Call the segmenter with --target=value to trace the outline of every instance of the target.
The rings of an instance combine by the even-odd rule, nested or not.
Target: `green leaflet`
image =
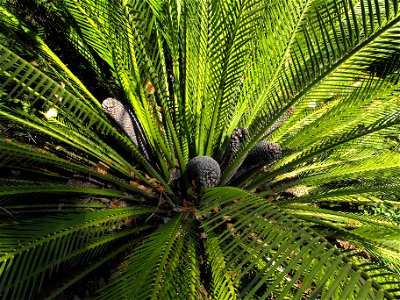
[[[3,223],[0,232],[2,241],[0,261],[1,293],[4,298],[29,298],[33,292],[32,287],[40,287],[47,272],[56,270],[61,263],[79,255],[83,252],[88,252],[93,247],[97,247],[103,244],[99,239],[102,235],[110,241],[114,240],[111,234],[113,226],[118,224],[123,218],[148,214],[149,210],[138,208],[122,208],[124,209],[105,210],[92,213],[85,212],[78,214],[62,215],[55,218],[40,219],[26,222],[17,223],[12,227]],[[114,239],[119,238],[118,233]]]
[[[279,294],[284,290],[286,296],[292,295],[293,299],[301,299],[303,293],[307,287],[315,286],[311,292],[323,298],[326,293],[332,293],[331,288],[355,295],[361,294],[367,288],[370,295],[377,295],[381,288],[379,284],[370,279],[354,265],[349,268],[349,259],[335,250],[330,244],[289,214],[283,214],[282,210],[278,209],[263,199],[244,191],[234,188],[222,187],[209,189],[206,193],[201,213],[205,214],[215,207],[220,207],[220,211],[214,214],[208,219],[204,220],[203,226],[207,233],[215,235],[225,259],[226,266],[232,270],[236,282],[240,287],[240,298],[249,299],[256,297],[266,297],[274,292]],[[302,281],[301,289],[297,285],[297,279]]]
[[[101,299],[120,298],[125,296],[129,298],[156,299],[168,299],[192,297],[196,297],[200,292],[199,275],[196,269],[198,268],[195,249],[198,242],[193,230],[193,223],[188,216],[183,214],[178,217],[173,218],[144,240],[142,245],[138,246],[131,254],[126,261],[127,266],[118,274],[116,274],[110,283],[103,291],[99,298]],[[131,284],[133,279],[136,284]]]

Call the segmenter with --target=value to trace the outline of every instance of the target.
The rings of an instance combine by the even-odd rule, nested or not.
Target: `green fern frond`
[[[291,293],[293,299],[300,299],[305,289],[313,283],[312,295],[322,297],[327,293],[331,293],[333,285],[345,295],[363,295],[365,290],[375,297],[382,292],[379,284],[371,279],[355,265],[350,264],[349,260],[313,231],[306,227],[293,216],[288,214],[283,215],[281,211],[263,199],[251,194],[235,188],[213,188],[206,192],[204,202],[202,206],[202,213],[206,214],[215,207],[220,207],[220,211],[204,221],[204,228],[209,232],[217,235],[217,240],[224,254],[232,257],[225,263],[237,273],[235,281],[241,284],[242,288],[240,292],[241,298],[249,299],[253,297],[266,297],[279,290],[284,295]],[[292,280],[292,276],[296,278],[301,278],[302,285],[297,287],[297,280]],[[257,259],[243,254],[249,252],[257,257]]]
[[[29,287],[33,286],[40,287],[47,272],[56,271],[60,264],[77,256],[79,260],[83,258],[80,254],[85,253],[90,256],[88,250],[97,247],[126,235],[126,233],[117,234],[113,237],[112,231],[114,226],[119,224],[123,218],[140,216],[152,212],[142,208],[123,208],[89,213],[85,212],[79,214],[61,215],[61,216],[15,223],[11,228],[8,224],[2,224],[0,232],[2,241],[0,263],[2,293],[3,297],[18,298],[27,298],[33,292]]]
[[[263,120],[268,120],[267,124],[259,129],[242,152],[227,169],[223,178],[229,175],[246,152],[261,138],[267,133],[270,127],[294,105],[311,102],[316,103],[321,99],[330,99],[327,90],[334,96],[338,93],[350,93],[355,90],[364,88],[364,86],[357,87],[353,86],[362,69],[357,62],[365,60],[366,56],[370,56],[368,62],[371,63],[370,53],[380,51],[384,56],[394,52],[395,48],[381,47],[383,41],[392,40],[396,44],[395,34],[398,26],[398,10],[395,15],[389,3],[385,4],[391,13],[391,17],[388,21],[380,23],[381,29],[360,39],[350,39],[340,38],[339,31],[343,37],[345,35],[344,22],[349,26],[348,30],[350,31],[351,26],[356,27],[357,23],[353,24],[355,19],[350,17],[351,9],[345,11],[344,17],[340,12],[343,7],[339,8],[335,0],[330,4],[326,2],[327,10],[325,16],[326,20],[321,21],[320,11],[322,7],[317,0],[310,9],[305,13],[307,18],[304,29],[295,36],[298,41],[308,40],[307,36],[311,30],[305,26],[316,26],[320,32],[312,38],[328,40],[326,35],[339,35],[335,40],[332,36],[332,41],[336,41],[337,45],[325,44],[327,49],[321,48],[316,49],[310,45],[299,44],[289,49],[292,57],[288,62],[288,67],[281,76],[288,82],[294,82],[293,86],[285,87],[280,83],[276,83],[276,90],[271,90],[271,99],[278,97],[276,101],[280,101],[278,107],[283,108],[276,110],[268,110]],[[387,93],[393,91],[391,87],[386,85],[382,92]],[[361,84],[364,76],[366,81],[371,80],[370,74],[366,73],[361,78]],[[313,76],[306,76],[305,72],[313,68]],[[376,83],[373,87],[376,93],[382,85]],[[374,118],[383,117],[378,111]],[[316,40],[316,45],[325,45],[320,41]],[[330,23],[330,30],[323,27]],[[321,57],[326,57],[326,61],[321,61]],[[308,61],[315,58],[315,62],[311,63]],[[337,23],[329,21],[337,19]],[[335,52],[336,47],[341,51]],[[298,56],[293,58],[297,51]],[[338,57],[332,60],[333,55]],[[339,79],[341,84],[337,85]],[[357,99],[363,96],[358,95]],[[305,53],[309,55],[309,60]],[[255,125],[260,123],[255,121]]]
[[[22,167],[26,170],[34,165],[37,166],[42,165],[44,168],[49,165],[53,168],[57,167],[59,171],[57,172],[65,172],[65,170],[69,170],[72,174],[75,172],[79,172],[82,174],[86,174],[100,180],[114,184],[124,189],[133,191],[139,194],[144,194],[148,197],[152,197],[149,193],[134,187],[128,183],[108,174],[101,174],[96,169],[96,164],[92,162],[87,162],[82,159],[84,162],[89,164],[89,166],[71,162],[68,160],[60,158],[43,150],[32,147],[27,147],[27,145],[9,141],[0,140],[0,149],[2,153],[0,156],[4,159],[0,166],[7,166],[11,168],[15,168],[15,165],[18,160],[18,168]]]
[[[113,279],[100,296],[101,299],[118,298],[125,295],[131,298],[143,298],[156,299],[165,297],[168,298],[177,298],[195,297],[198,292],[198,286],[193,288],[187,282],[188,288],[178,283],[188,276],[182,271],[188,271],[198,263],[191,257],[187,257],[185,251],[185,244],[195,242],[195,235],[191,232],[193,229],[189,217],[184,215],[169,220],[155,232],[146,239],[143,244],[136,248],[124,263],[124,266],[120,273],[115,275]],[[135,280],[135,284],[132,284],[131,280]],[[180,266],[181,259],[183,264]],[[194,256],[196,253],[191,252]]]
[[[47,294],[45,299],[55,299],[61,295],[64,291],[72,286],[81,280],[95,271],[101,266],[105,264],[115,257],[119,255],[129,249],[132,245],[128,243],[124,244],[116,250],[114,250],[106,254],[102,254],[102,258],[95,262],[91,264],[82,271],[74,275],[73,277],[51,291],[51,293]],[[131,231],[137,231],[136,229]]]
[[[238,297],[237,284],[234,279],[236,274],[235,273],[236,271],[232,268],[228,268],[226,264],[226,259],[225,254],[221,248],[218,242],[218,238],[212,235],[212,231],[207,229],[207,227],[205,227],[207,238],[205,245],[207,257],[207,262],[208,262],[211,275],[211,289],[212,293],[210,296],[214,299],[222,299],[226,298],[233,299],[237,299]]]
[[[400,258],[399,248],[398,223],[390,222],[380,217],[364,216],[359,214],[343,213],[333,211],[314,208],[308,208],[294,205],[290,205],[287,209],[299,218],[308,222],[309,226],[315,226],[316,230],[323,232],[324,228],[330,228],[333,237],[341,236],[341,242],[345,250],[350,250],[351,255],[356,258],[361,262],[366,261],[371,261],[371,259],[366,259],[365,256],[374,258],[373,261],[377,263],[377,267],[373,268],[366,268],[365,272],[384,285],[392,283],[395,288],[395,282],[399,279],[398,275]],[[390,271],[375,272],[380,269],[382,270],[385,265]]]

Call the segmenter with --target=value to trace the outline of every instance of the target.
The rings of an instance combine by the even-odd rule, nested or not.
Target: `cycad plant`
[[[399,224],[400,122],[400,13],[398,0],[87,0],[26,1],[6,0],[0,2],[0,215],[0,299],[62,299],[92,297],[100,299],[392,299],[400,297],[400,228]]]

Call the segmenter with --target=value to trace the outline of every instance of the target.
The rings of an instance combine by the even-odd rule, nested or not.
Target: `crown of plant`
[[[400,297],[400,135],[400,19],[399,0],[54,0],[7,0],[0,3],[0,299],[273,299],[395,299]]]

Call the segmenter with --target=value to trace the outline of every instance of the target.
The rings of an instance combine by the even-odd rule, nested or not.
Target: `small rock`
[[[105,279],[103,277],[100,277],[99,281],[98,279],[98,285],[99,289],[104,288],[106,285]]]
[[[291,195],[294,197],[299,197],[308,195],[309,193],[307,186],[302,185],[298,185],[300,186],[291,187],[285,190],[284,193]]]

